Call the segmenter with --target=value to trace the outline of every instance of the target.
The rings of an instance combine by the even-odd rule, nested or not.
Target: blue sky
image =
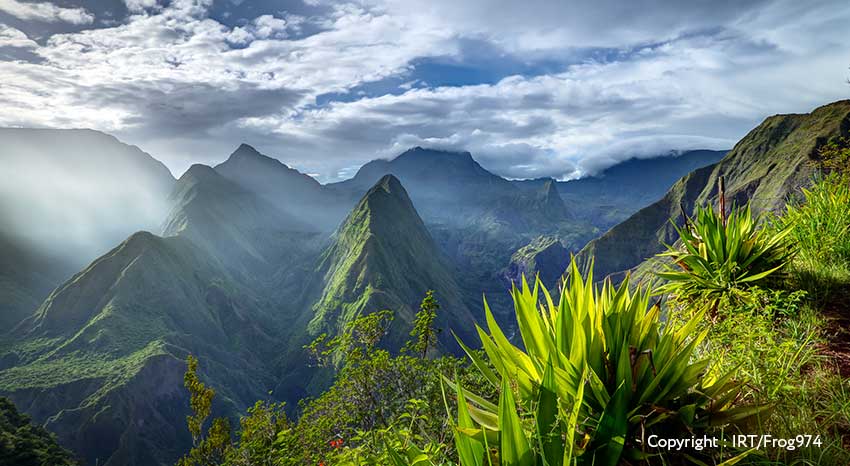
[[[0,0],[0,126],[93,128],[109,132],[163,160],[178,177],[193,162],[220,162],[243,141],[325,182],[350,176],[365,160],[393,156],[414,145],[470,151],[488,170],[513,178],[548,176],[567,178],[593,173],[619,160],[697,148],[727,149],[769,114],[803,112],[850,95],[846,25],[850,23],[850,3],[842,0],[810,1],[775,0],[743,1],[604,0],[580,1],[432,0],[426,3],[397,0],[357,0],[351,1],[151,0],[42,1]]]

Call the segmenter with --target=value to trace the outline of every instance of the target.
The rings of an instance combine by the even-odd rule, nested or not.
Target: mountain
[[[615,164],[592,176],[563,182],[557,182],[557,189],[565,204],[570,206],[572,215],[579,219],[587,221],[604,231],[629,217],[633,213],[661,198],[678,179],[694,170],[717,162],[725,155],[726,151],[696,150],[664,154],[651,158],[630,158]],[[539,189],[552,179],[546,178],[530,180],[519,180],[512,182],[521,189],[530,190]]]
[[[390,341],[397,346],[406,335],[419,304],[428,289],[434,289],[441,304],[440,326],[467,329],[473,320],[450,270],[401,183],[395,176],[387,175],[381,178],[364,196],[349,215],[320,259],[317,272],[322,289],[321,296],[312,307],[313,313],[308,328],[312,335],[324,331],[334,332],[360,314],[389,309],[396,311],[395,328],[405,328],[390,335]]]
[[[0,397],[0,436],[3,440],[3,446],[0,450],[0,464],[20,466],[40,466],[44,465],[59,466],[72,466],[77,464],[71,453],[57,444],[54,436],[40,426],[32,425],[29,417],[19,412],[10,400]]]
[[[558,190],[557,183],[554,179],[546,179],[537,189],[533,190],[527,195],[518,195],[518,200],[514,205],[522,216],[527,217],[527,221],[531,223],[541,220],[545,222],[550,222],[570,218],[570,212]]]
[[[414,204],[424,217],[451,221],[456,219],[442,208],[447,203],[459,204],[465,208],[482,208],[481,204],[493,199],[513,195],[517,190],[509,181],[487,171],[474,160],[469,152],[452,152],[415,147],[404,152],[392,160],[374,160],[361,167],[352,179],[330,185],[331,188],[359,196],[384,176],[390,174],[398,178],[411,194]]]
[[[669,220],[681,225],[683,221],[683,211],[690,214],[696,206],[716,202],[718,178],[725,177],[727,205],[750,202],[757,213],[782,208],[789,196],[798,195],[801,188],[809,185],[816,166],[814,159],[818,148],[833,136],[847,136],[850,131],[850,100],[843,100],[821,107],[808,114],[789,114],[771,116],[749,133],[718,163],[693,171],[675,183],[660,200],[642,209],[598,238],[590,242],[581,252],[579,258],[586,263],[594,256],[596,274],[603,276],[631,269],[663,249],[662,243],[672,243],[678,238]]]
[[[76,130],[0,128],[0,180],[0,250],[4,251],[0,257],[0,328],[7,330],[34,311],[50,291],[96,257],[107,251],[134,231],[155,228],[167,210],[167,195],[175,181],[166,167],[136,147],[124,144],[113,137],[96,131]]]
[[[280,266],[305,250],[315,235],[312,227],[277,207],[268,200],[240,186],[221,175],[216,169],[196,163],[177,182],[170,197],[172,208],[163,225],[162,232],[164,236],[179,236],[187,238],[234,270],[245,283],[260,280],[275,272]]]
[[[511,182],[488,171],[475,161],[469,152],[453,152],[416,147],[408,150],[391,160],[374,160],[364,165],[352,179],[328,185],[330,189],[352,196],[360,196],[384,176],[393,175],[407,188],[413,203],[427,225],[444,225],[452,229],[463,228],[477,225],[478,229],[495,227],[506,230],[522,230],[528,225],[518,223],[537,213],[551,213],[564,216],[565,209],[558,207],[548,211],[542,206],[550,202],[562,203],[559,196],[551,197],[551,193],[545,191],[528,193],[519,189]],[[549,224],[562,218],[547,219]]]
[[[51,257],[22,238],[0,231],[0,303],[0,330],[0,334],[10,331],[22,320],[32,314],[39,305],[55,286],[75,271],[71,265],[59,258]]]
[[[277,208],[290,214],[310,224],[315,230],[330,231],[337,227],[347,212],[345,202],[311,177],[287,166],[276,159],[262,154],[248,144],[241,144],[226,161],[216,166],[215,171],[245,189],[260,195]]]
[[[167,197],[175,180],[164,165],[137,147],[128,145],[105,133],[89,130],[32,129],[0,128],[0,153],[4,162],[0,165],[0,209],[4,220],[0,227],[5,233],[26,237],[39,250],[72,263],[77,269],[110,249],[133,232],[157,227],[167,211]]]
[[[595,234],[589,222],[573,219],[558,192],[542,183],[533,189],[521,189],[513,183],[488,171],[475,161],[469,152],[451,152],[414,147],[391,160],[375,160],[364,165],[352,179],[327,186],[348,196],[360,196],[381,177],[388,174],[396,176],[409,192],[413,203],[441,250],[459,265],[471,271],[467,275],[478,285],[484,280],[492,283],[487,289],[500,290],[498,271],[509,261],[511,253],[541,234],[555,234],[576,251]],[[470,282],[470,288],[477,295],[483,290]]]
[[[269,199],[242,187],[208,166],[194,164],[174,185],[169,200],[173,205],[162,227],[164,238],[145,232],[135,233],[51,292],[34,313],[0,344],[0,391],[53,431],[88,464],[127,465],[170,464],[190,442],[184,428],[188,399],[181,382],[186,354],[197,354],[215,376],[211,380],[220,393],[219,414],[236,414],[279,385],[277,361],[304,332],[296,323],[302,311],[296,302],[324,237],[312,227],[274,205]]]
[[[188,397],[181,385],[187,352],[198,355],[214,376],[210,378],[220,393],[216,410],[225,414],[240,412],[274,386],[272,369],[265,364],[273,359],[282,325],[274,317],[276,308],[233,279],[225,266],[183,237],[162,238],[146,232],[136,233],[52,292],[35,314],[23,322],[11,338],[3,342],[0,357],[0,392],[57,435],[61,444],[72,449],[88,464],[121,465],[151,465],[171,463],[190,442],[184,426]]]
[[[519,249],[512,255],[510,264],[503,271],[503,275],[506,281],[520,286],[523,275],[530,284],[538,276],[543,283],[550,290],[558,290],[559,280],[567,269],[570,257],[569,252],[556,237],[541,236]]]

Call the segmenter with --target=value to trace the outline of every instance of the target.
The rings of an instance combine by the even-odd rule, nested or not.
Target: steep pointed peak
[[[407,192],[398,179],[392,175],[385,175],[369,189],[349,215],[343,225],[356,225],[368,218],[378,220],[377,224],[385,225],[396,224],[405,224],[412,220],[418,224],[423,223]],[[374,228],[376,224],[371,224],[370,228]]]
[[[251,153],[261,155],[254,147],[246,143],[241,143],[237,149],[234,153]]]
[[[555,190],[557,185],[556,186],[557,181],[553,178],[549,177],[547,178],[542,178],[543,182],[542,189],[543,192],[549,192]]]
[[[399,179],[395,176],[391,174],[387,174],[382,177],[373,187],[370,192],[377,190],[381,190],[389,194],[398,194],[403,193],[406,197],[406,192],[403,187]]]
[[[369,210],[367,211],[376,210],[381,212],[396,211],[397,215],[402,211],[410,211],[415,212],[412,202],[406,190],[396,176],[388,174],[380,178],[367,192],[362,198],[356,211]]]
[[[552,178],[546,178],[541,186],[538,191],[539,196],[544,199],[562,199],[557,189],[557,181]]]
[[[226,177],[235,180],[242,185],[247,181],[244,177],[253,177],[268,178],[283,175],[307,184],[312,188],[319,186],[318,182],[311,176],[303,173],[289,166],[278,159],[261,153],[249,144],[242,143],[230,156],[226,161],[215,166],[215,170]],[[244,186],[250,189],[255,189],[251,186]]]

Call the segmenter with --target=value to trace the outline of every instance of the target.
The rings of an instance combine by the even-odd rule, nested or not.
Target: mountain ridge
[[[814,159],[817,149],[831,137],[846,136],[850,133],[850,100],[842,100],[819,107],[807,114],[786,114],[770,116],[738,142],[732,150],[717,163],[694,171],[676,182],[662,199],[642,209],[585,246],[577,257],[585,264],[595,257],[595,270],[601,276],[620,273],[637,266],[643,261],[661,251],[664,243],[673,243],[677,238],[671,219],[678,224],[683,223],[683,214],[690,215],[695,206],[716,202],[718,178],[724,177],[726,185],[727,205],[750,203],[756,212],[769,211],[782,207],[789,197],[800,193],[800,188],[809,185],[815,170]]]
[[[419,301],[428,289],[436,289],[444,310],[443,315],[471,321],[471,314],[464,304],[452,275],[401,182],[394,175],[384,175],[364,196],[339,229],[332,244],[320,257],[317,272],[323,284],[321,296],[312,307],[314,314],[308,326],[309,333],[316,334],[324,330],[337,330],[361,313],[389,309],[395,310],[397,321],[411,323]],[[403,335],[396,331],[391,339],[396,346]]]

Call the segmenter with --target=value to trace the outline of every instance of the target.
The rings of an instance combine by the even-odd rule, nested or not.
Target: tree
[[[53,435],[42,427],[36,424],[32,424],[30,417],[19,412],[11,401],[4,397],[0,397],[0,465],[33,466],[49,465],[54,466],[72,466],[77,464],[70,452],[60,446]]]
[[[197,374],[198,360],[190,354],[187,359],[187,370],[184,376],[184,385],[189,391],[192,414],[187,417],[187,423],[193,442],[193,446],[189,453],[177,461],[177,466],[202,466],[222,464],[232,448],[231,431],[229,420],[225,418],[218,418],[214,420],[205,437],[203,430],[203,426],[210,414],[212,400],[215,395],[215,390],[207,387],[200,380]]]
[[[420,309],[416,315],[414,322],[414,326],[410,334],[413,339],[408,346],[415,354],[420,354],[423,359],[427,357],[429,349],[436,349],[437,335],[441,331],[434,326],[438,309],[441,307],[435,298],[433,290],[428,290],[420,305]]]

